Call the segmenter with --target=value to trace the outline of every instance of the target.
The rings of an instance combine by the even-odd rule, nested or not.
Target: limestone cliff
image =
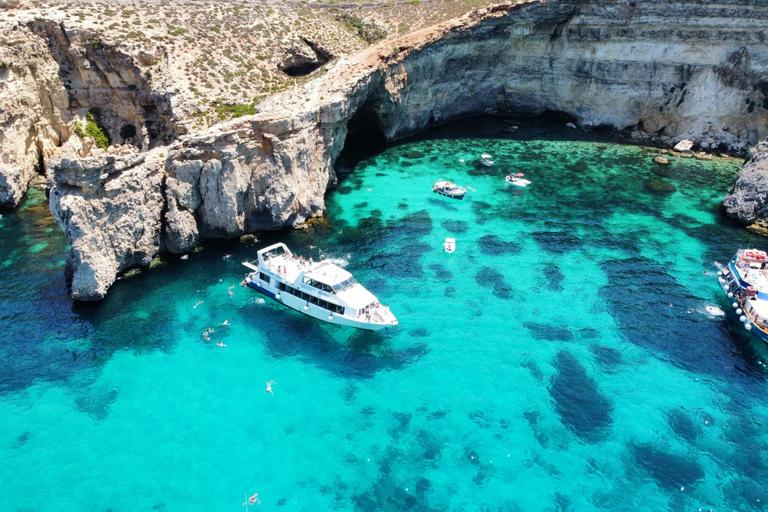
[[[0,205],[14,207],[22,200],[33,177],[44,171],[45,161],[68,135],[66,124],[69,96],[58,74],[58,65],[51,55],[44,40],[34,36],[26,26],[16,26],[2,35],[3,42],[0,46]]]
[[[564,0],[530,3],[488,13],[482,20],[457,24],[423,41],[418,33],[397,42],[409,55],[387,68],[385,87],[375,92],[371,103],[388,138],[401,137],[434,122],[489,110],[532,113],[559,111],[569,113],[583,128],[602,127],[633,130],[641,137],[671,142],[686,137],[706,148],[743,149],[768,136],[768,47],[766,40],[768,5],[736,1],[705,4],[681,1],[593,2]]]
[[[333,165],[344,143],[348,128],[366,118],[390,141],[439,122],[490,111],[536,113],[553,110],[569,113],[582,128],[603,127],[631,130],[636,137],[671,142],[690,137],[699,147],[738,150],[768,135],[768,38],[768,5],[742,0],[725,0],[716,4],[664,1],[629,2],[608,0],[590,3],[560,0],[481,9],[464,17],[375,46],[333,62],[327,75],[260,103],[261,113],[188,135],[148,154],[104,157],[81,164],[71,160],[53,161],[52,212],[72,243],[73,295],[80,299],[101,298],[119,270],[134,264],[146,264],[157,251],[185,252],[204,238],[231,237],[255,230],[291,225],[324,211],[323,193],[334,180]],[[85,52],[86,61],[100,70],[90,75],[83,60],[71,60],[81,79],[73,90],[97,76],[116,91],[144,85],[127,60],[111,73],[109,57],[102,61],[81,42],[75,46]],[[173,114],[157,96],[147,92],[131,105],[155,105],[157,122],[172,134]],[[56,42],[55,27],[46,27],[46,38]],[[76,178],[80,165],[86,178]]]

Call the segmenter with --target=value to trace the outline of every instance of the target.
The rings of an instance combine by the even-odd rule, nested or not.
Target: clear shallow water
[[[717,206],[736,174],[738,162],[674,160],[667,178],[679,191],[667,197],[648,194],[643,183],[656,177],[649,150],[592,140],[561,140],[581,134],[533,124],[511,136],[500,121],[484,120],[451,124],[361,161],[341,162],[351,172],[328,198],[329,218],[307,231],[264,234],[257,245],[222,244],[118,282],[100,305],[71,305],[62,273],[66,243],[47,215],[43,196],[34,192],[21,210],[0,218],[0,318],[6,332],[0,345],[0,470],[3,510],[242,510],[243,495],[258,492],[265,510],[629,510],[641,504],[648,510],[761,510],[768,497],[766,349],[727,318],[706,316],[706,305],[725,307],[714,276],[714,261],[725,262],[738,247],[768,245],[723,219]],[[319,324],[236,285],[245,273],[238,262],[278,239],[305,256],[325,255],[350,261],[347,268],[395,312],[402,325],[377,335]],[[472,188],[463,202],[432,194],[431,183],[442,176]],[[504,188],[504,174],[523,171],[534,184],[524,190]],[[484,151],[493,154],[498,164],[488,172],[469,163]],[[454,255],[441,251],[446,236],[458,239]],[[264,396],[264,382],[273,379],[275,396]],[[209,343],[201,337],[206,326],[216,329]]]

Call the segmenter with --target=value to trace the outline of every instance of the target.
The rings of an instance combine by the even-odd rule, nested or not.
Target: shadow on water
[[[260,308],[258,317],[249,314],[244,321],[254,329],[265,333],[265,348],[273,358],[297,357],[308,363],[335,374],[347,377],[364,378],[373,378],[379,371],[399,370],[413,364],[430,351],[426,343],[415,343],[404,349],[393,349],[387,333],[356,330],[345,345],[333,338],[333,332],[343,328],[322,324],[316,320],[276,304]]]

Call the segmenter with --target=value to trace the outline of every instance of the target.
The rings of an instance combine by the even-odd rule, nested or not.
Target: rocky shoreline
[[[79,300],[102,299],[120,271],[134,265],[147,265],[159,252],[184,253],[205,239],[237,237],[258,230],[298,225],[325,212],[324,194],[335,182],[334,164],[350,130],[373,130],[386,140],[396,140],[443,121],[484,113],[537,114],[553,110],[570,115],[582,129],[607,128],[628,132],[633,141],[672,146],[687,138],[700,150],[740,153],[768,136],[768,47],[763,37],[768,21],[768,8],[734,0],[713,6],[673,2],[628,3],[607,1],[592,5],[562,0],[496,6],[382,43],[332,61],[325,75],[262,101],[259,112],[199,131],[179,132],[172,93],[141,92],[141,75],[128,73],[130,61],[119,66],[98,48],[76,51],[89,41],[69,42],[67,64],[92,71],[94,90],[84,80],[75,95],[57,78],[63,60],[52,53],[35,70],[5,69],[6,86],[27,94],[36,116],[17,116],[0,142],[4,164],[0,171],[0,200],[13,205],[36,169],[23,159],[42,145],[46,159],[52,214],[72,245],[67,268],[72,277],[72,296]],[[84,109],[93,98],[141,99],[130,124],[142,128],[132,150],[109,149],[86,159],[88,139],[74,135],[74,122],[65,120],[72,101]],[[728,210],[744,212],[768,196],[768,190],[738,184],[756,180],[746,166],[731,194],[740,206]],[[117,112],[102,101],[100,107],[114,114],[113,125],[126,121],[127,112]],[[38,138],[25,149],[13,145],[24,132]],[[38,53],[48,46],[39,35],[29,35]],[[29,97],[30,86],[48,82],[51,86]],[[17,29],[35,34],[48,33],[25,26]],[[743,222],[756,223],[749,215],[734,214]],[[58,139],[45,134],[57,123]],[[761,207],[752,209],[758,217],[768,213]]]

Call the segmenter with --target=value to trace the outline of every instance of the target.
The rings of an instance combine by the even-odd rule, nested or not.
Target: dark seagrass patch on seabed
[[[558,266],[554,264],[549,264],[541,272],[543,276],[547,279],[548,283],[547,288],[551,291],[561,291],[564,289],[562,283],[565,277],[564,275]]]
[[[574,334],[568,328],[555,326],[547,324],[528,321],[523,324],[523,325],[531,334],[534,339],[554,341],[569,341],[574,339]]]
[[[686,410],[679,406],[668,411],[666,415],[670,428],[678,437],[687,442],[692,443],[701,435],[701,428]]]
[[[476,274],[475,281],[481,286],[493,289],[494,296],[501,299],[508,300],[513,298],[512,288],[507,284],[502,274],[490,267],[484,267]]]
[[[601,334],[599,330],[594,328],[588,327],[584,327],[586,328],[579,329],[578,333],[581,338],[586,339],[594,339],[601,338]]]
[[[119,393],[119,389],[101,390],[96,390],[90,391],[84,390],[83,394],[75,398],[75,404],[78,410],[88,414],[97,420],[103,420],[108,416],[110,406],[117,400]]]
[[[624,363],[621,352],[613,348],[597,345],[590,345],[590,350],[592,353],[601,370],[606,373],[615,373]]]
[[[519,253],[523,250],[523,246],[515,242],[510,241],[506,241],[495,235],[490,234],[482,237],[478,240],[478,245],[481,253],[492,256],[500,255],[513,254]]]
[[[415,243],[409,244],[402,247],[401,252],[413,256],[418,257],[422,255],[433,251],[434,249],[432,246],[424,242],[417,242]]]
[[[469,223],[462,221],[444,220],[441,224],[442,228],[452,233],[457,234],[466,233],[469,229]]]
[[[564,231],[538,231],[531,234],[542,251],[553,253],[561,253],[581,249],[583,245],[580,239],[574,235]]]
[[[435,277],[438,281],[443,283],[451,281],[453,278],[453,273],[449,270],[442,264],[431,264],[428,268],[435,273]]]
[[[25,431],[16,438],[16,443],[17,443],[16,447],[18,447],[22,446],[28,442],[31,437],[31,433],[29,431]]]
[[[635,463],[646,470],[662,488],[668,491],[676,491],[689,488],[705,476],[704,471],[697,463],[683,456],[665,452],[649,444],[633,445],[632,450]]]
[[[405,228],[409,236],[418,237],[427,235],[431,233],[433,229],[433,222],[429,213],[425,210],[421,210],[404,216],[398,224],[405,226]]]
[[[556,355],[554,366],[557,372],[552,378],[550,382],[549,392],[554,401],[556,410],[565,426],[581,439],[590,443],[600,442],[606,435],[612,423],[612,406],[610,402],[601,392],[595,380],[591,378],[576,357],[567,351],[563,350]]]
[[[528,424],[532,430],[536,439],[540,446],[547,447],[549,439],[542,431],[540,424],[541,415],[539,411],[528,411],[523,414],[523,417]]]

